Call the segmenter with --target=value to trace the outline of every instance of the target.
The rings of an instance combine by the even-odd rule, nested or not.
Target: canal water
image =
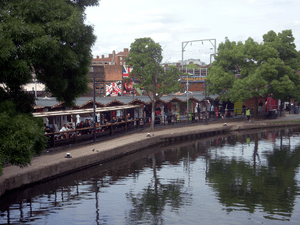
[[[232,135],[211,137],[207,139],[191,140],[170,145],[151,148],[120,159],[105,163],[43,183],[5,195],[0,200],[0,224],[117,224],[245,224],[300,224],[300,177],[299,173],[300,157],[300,129],[264,131],[257,133],[239,133]]]

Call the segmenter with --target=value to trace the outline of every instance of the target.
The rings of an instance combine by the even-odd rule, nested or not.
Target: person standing
[[[249,106],[246,111],[247,120],[250,121],[251,112]]]
[[[262,109],[263,105],[262,99],[259,103],[259,109],[260,115],[262,113]]]
[[[90,127],[90,124],[88,119],[86,119],[84,125],[83,123],[83,128],[87,128]],[[86,129],[81,132],[84,134],[88,134],[89,130],[87,129]]]
[[[243,104],[242,107],[242,115],[245,115],[246,109],[245,104]]]

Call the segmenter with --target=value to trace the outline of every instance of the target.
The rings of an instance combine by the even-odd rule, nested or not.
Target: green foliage
[[[207,76],[208,92],[214,94],[220,94],[220,99],[224,101],[229,100],[233,102],[237,101],[242,102],[252,97],[257,98],[260,96],[272,96],[277,99],[285,100],[289,98],[300,99],[300,93],[296,91],[300,85],[299,75],[295,74],[295,70],[299,68],[299,64],[300,60],[299,55],[295,48],[294,39],[291,30],[285,30],[277,36],[275,32],[271,31],[264,36],[264,43],[259,44],[249,37],[244,43],[230,42],[228,38],[225,39],[225,43],[221,43],[218,49],[218,53]]]
[[[41,152],[45,147],[45,141],[43,123],[38,119],[32,117],[34,97],[25,93],[21,86],[31,81],[32,74],[36,74],[37,79],[45,84],[48,90],[60,101],[64,101],[67,106],[73,105],[76,98],[88,90],[88,79],[87,75],[91,61],[91,48],[96,38],[93,33],[93,27],[88,25],[84,24],[85,16],[84,10],[88,6],[97,6],[100,0],[9,0],[0,0],[0,84],[0,103],[0,169],[5,162],[15,165],[23,166],[30,163],[31,157]]]
[[[278,36],[274,31],[270,30],[267,34],[263,35],[264,43],[267,45],[269,45],[277,50],[279,58],[283,61],[285,65],[289,66],[293,69],[295,70],[299,70],[300,69],[299,64],[300,56],[296,49],[296,44],[295,46],[294,40],[295,40],[292,33],[292,30],[285,30],[281,32],[283,33],[278,33]]]
[[[287,100],[291,98],[300,101],[300,93],[296,90],[299,90],[300,84],[299,75],[294,72],[300,69],[300,55],[297,51],[294,42],[294,38],[291,30],[285,30],[277,35],[274,31],[270,31],[263,36],[265,44],[266,45],[270,46],[276,50],[281,63],[276,69],[278,71],[276,77],[272,77],[273,79],[268,81],[271,83],[270,93],[271,91],[276,99]]]
[[[160,98],[164,94],[169,94],[174,92],[180,90],[180,84],[178,80],[182,74],[175,66],[171,66],[169,71],[164,71],[162,66],[160,64],[162,60],[162,50],[160,45],[156,43],[150,38],[141,38],[132,43],[131,46],[130,53],[127,59],[127,64],[133,67],[131,74],[132,77],[136,77],[138,82],[136,85],[138,87],[143,87],[146,92],[151,99],[156,99]]]
[[[198,66],[193,63],[191,63],[186,66],[184,66],[188,69],[198,69]]]
[[[60,101],[64,101],[69,106],[73,104],[75,99],[88,90],[88,80],[86,75],[90,64],[92,55],[90,49],[96,39],[93,33],[93,27],[84,24],[85,15],[82,9],[86,6],[95,4],[99,1],[81,1],[79,0],[75,1],[55,0],[51,1],[41,0],[14,0],[2,3],[3,7],[0,10],[0,64],[1,68],[0,75],[0,82],[5,83],[9,89],[15,86],[19,86],[30,81],[32,72],[36,74],[38,80],[44,83],[54,96]]]
[[[2,168],[5,163],[9,163],[12,165],[25,166],[29,164],[32,157],[41,153],[45,147],[46,139],[44,135],[44,128],[41,119],[35,118],[27,113],[18,113],[15,104],[11,101],[6,101],[0,104],[0,169],[0,175],[2,172]]]
[[[78,6],[84,9],[89,6],[99,6],[99,0],[71,0],[70,2],[74,4],[76,5],[74,6]]]
[[[154,119],[155,101],[159,98],[164,94],[168,94],[173,93],[182,89],[178,80],[182,74],[177,67],[171,66],[169,71],[164,71],[163,67],[160,64],[162,60],[162,49],[160,44],[156,43],[150,38],[141,38],[134,41],[131,45],[130,53],[126,61],[133,69],[130,74],[131,77],[135,77],[136,84],[134,85],[138,88],[144,88],[152,103],[152,122],[151,126],[153,130]]]

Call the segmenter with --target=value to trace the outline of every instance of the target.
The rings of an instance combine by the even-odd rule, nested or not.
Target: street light
[[[94,128],[93,126],[94,130],[94,136],[93,134],[94,138],[93,136],[94,140],[94,144],[96,141],[96,120],[95,122],[96,118],[96,111],[95,98],[96,100],[95,93],[95,89],[96,85],[94,84],[96,84],[95,79],[95,75],[93,78],[93,118]]]
[[[187,74],[187,85],[186,83],[187,87],[186,89],[187,91],[187,121],[188,119],[187,123],[189,120],[189,101],[188,97],[189,85],[188,87],[189,83],[188,82],[189,78]]]

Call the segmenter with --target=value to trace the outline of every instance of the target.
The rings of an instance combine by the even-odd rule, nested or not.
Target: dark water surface
[[[148,149],[129,156],[84,170],[12,193],[6,195],[0,199],[0,224],[132,224],[280,224],[300,224],[300,177],[299,173],[300,157],[300,129],[290,130],[286,129],[278,131],[265,131],[257,133],[215,137],[204,140],[196,140]]]

